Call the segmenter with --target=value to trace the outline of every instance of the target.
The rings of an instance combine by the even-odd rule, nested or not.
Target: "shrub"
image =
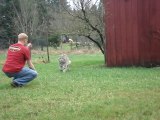
[[[54,35],[50,35],[48,39],[49,43],[49,45],[54,47],[55,48],[59,47],[61,42],[59,35],[60,34],[52,34]]]

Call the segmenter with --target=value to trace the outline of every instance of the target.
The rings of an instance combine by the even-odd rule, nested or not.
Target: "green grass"
[[[38,78],[33,81],[29,84],[22,88],[12,88],[10,85],[11,80],[5,76],[1,71],[0,74],[0,120],[159,120],[160,116],[160,68],[138,68],[134,67],[122,68],[106,68],[102,65],[104,64],[103,57],[101,54],[93,53],[95,54],[71,54],[69,55],[72,61],[71,70],[65,73],[61,73],[58,68],[58,55],[51,55],[51,63],[46,64],[37,62],[35,65],[38,72],[39,73]],[[39,56],[40,55],[34,55],[33,61],[37,61]],[[4,60],[5,55],[0,55],[0,60]]]

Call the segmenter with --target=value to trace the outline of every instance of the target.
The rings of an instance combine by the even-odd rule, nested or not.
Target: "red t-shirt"
[[[5,72],[12,73],[18,72],[21,71],[21,70],[24,66],[26,62],[26,60],[29,60],[30,58],[30,52],[28,48],[21,44],[17,43],[12,45],[11,45],[8,50],[7,57],[7,59],[4,65],[2,70]]]

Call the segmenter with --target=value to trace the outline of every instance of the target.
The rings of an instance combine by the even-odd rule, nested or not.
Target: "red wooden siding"
[[[106,54],[107,65],[110,66],[129,66],[134,65],[139,66],[141,65],[146,66],[154,64],[159,64],[160,66],[160,0],[104,0],[105,9],[106,31],[106,36],[107,40],[106,45]]]

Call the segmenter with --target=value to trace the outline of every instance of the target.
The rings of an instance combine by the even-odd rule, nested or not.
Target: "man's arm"
[[[35,70],[35,68],[31,60],[32,59],[28,60],[27,61],[28,67],[31,69]],[[32,45],[30,42],[27,46],[27,47],[30,51],[30,55],[31,55],[31,51]]]
[[[31,69],[35,70],[35,68],[31,60],[27,60],[28,67]]]

